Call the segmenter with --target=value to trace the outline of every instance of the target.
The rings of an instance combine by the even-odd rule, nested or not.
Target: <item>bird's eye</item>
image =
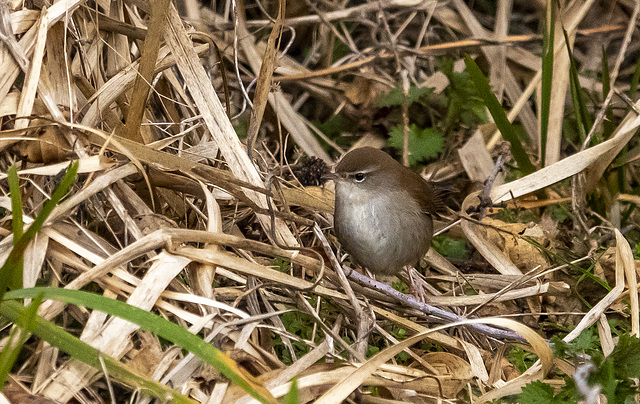
[[[365,177],[365,174],[361,172],[359,172],[355,174],[354,177],[356,181],[356,182],[360,182],[364,181]]]

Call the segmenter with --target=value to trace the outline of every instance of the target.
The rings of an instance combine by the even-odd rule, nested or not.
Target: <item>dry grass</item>
[[[545,165],[526,177],[508,181],[501,173],[490,193],[491,201],[535,213],[536,221],[524,225],[471,215],[481,193],[470,186],[490,177],[502,140],[494,125],[449,132],[437,170],[439,178],[467,185],[469,191],[453,196],[458,207],[445,234],[468,240],[473,251],[466,261],[449,260],[431,249],[424,284],[428,304],[442,309],[448,322],[469,316],[484,324],[441,324],[443,316],[431,315],[409,297],[395,297],[347,278],[334,254],[337,245],[330,226],[333,196],[330,186],[302,186],[293,175],[307,155],[331,163],[350,146],[386,145],[387,118],[375,102],[405,79],[417,87],[434,87],[432,101],[436,104],[450,83],[433,65],[441,55],[453,59],[455,71],[463,70],[462,54],[469,53],[478,59],[510,118],[519,120],[533,160],[542,161],[538,111],[544,4],[497,0],[496,14],[488,14],[484,1],[471,10],[465,1],[389,0],[361,4],[324,2],[265,3],[263,11],[253,3],[220,2],[213,10],[185,0],[176,6],[167,0],[85,2],[62,0],[50,6],[13,1],[1,4],[0,111],[0,172],[18,164],[25,225],[33,221],[70,160],[80,159],[80,174],[69,196],[56,208],[25,253],[23,287],[44,286],[88,290],[157,313],[220,348],[279,399],[289,391],[292,378],[297,377],[300,402],[383,402],[484,401],[516,393],[532,379],[562,384],[557,371],[572,374],[575,364],[553,356],[545,339],[556,333],[548,323],[572,329],[563,339],[568,342],[596,323],[605,354],[616,344],[606,319],[620,318],[635,336],[640,330],[634,257],[629,242],[637,230],[637,212],[632,210],[621,230],[621,212],[638,203],[637,188],[611,195],[603,178],[622,149],[630,153],[615,166],[627,168],[621,181],[635,187],[639,181],[633,137],[640,125],[639,104],[625,104],[637,55],[637,10],[631,1],[563,2],[555,29],[553,82]],[[84,308],[47,301],[38,313],[141,375],[203,403],[252,402],[248,395],[199,359],[127,321]],[[149,402],[153,399],[136,394],[136,386],[118,385],[111,391],[103,370],[85,364],[33,337],[26,345],[3,394],[14,403],[36,394],[58,402]],[[594,130],[615,123],[611,137],[593,146],[568,147],[563,132],[570,104],[569,63],[560,20],[573,42],[583,88],[593,97]],[[537,354],[539,361],[520,375],[503,355],[513,341]],[[593,265],[595,276],[612,285],[607,293],[593,286],[577,292],[580,282],[568,269]],[[349,118],[341,136],[326,136],[313,125],[339,115]],[[574,211],[571,225],[554,222],[544,208],[570,202]],[[591,72],[599,71],[603,46],[611,59],[609,94]],[[12,248],[11,215],[6,215],[1,228],[0,255],[4,261]],[[5,174],[0,175],[0,205],[8,212],[12,206]],[[605,200],[605,218],[586,205],[585,196]],[[445,120],[436,112],[424,110],[425,120]],[[578,296],[588,294],[589,309]],[[497,335],[496,326],[510,330]]]

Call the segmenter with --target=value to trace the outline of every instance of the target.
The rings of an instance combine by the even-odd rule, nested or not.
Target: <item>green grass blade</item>
[[[608,94],[611,88],[609,67],[608,66],[608,55],[603,44],[602,47],[602,84],[603,88],[602,95],[605,96]]]
[[[42,302],[42,296],[38,295],[28,307],[23,307],[22,313],[17,317],[16,326],[12,328],[7,343],[0,353],[0,386],[4,386],[13,365],[17,359],[22,347],[29,337],[35,325],[37,315],[37,311]]]
[[[7,171],[7,178],[10,191],[10,195],[12,208],[12,227],[14,238],[14,246],[18,239],[22,236],[23,232],[22,205],[21,193],[19,183],[19,179],[16,166],[12,165]]]
[[[22,299],[32,297],[42,293],[45,299],[51,299],[86,307],[119,317],[139,325],[144,329],[152,332],[193,353],[216,368],[233,382],[255,398],[264,403],[275,402],[275,400],[271,395],[261,384],[250,377],[243,375],[235,362],[222,352],[200,338],[190,333],[182,327],[160,317],[141,309],[123,302],[107,298],[103,296],[81,291],[52,288],[31,288],[8,292],[5,296],[6,299]]]
[[[297,378],[293,378],[290,389],[284,397],[283,400],[283,404],[298,404],[299,402],[299,391],[298,387]]]
[[[64,330],[39,316],[34,316],[32,324],[29,331],[45,341],[69,354],[73,357],[98,369],[102,369],[103,363],[112,378],[124,384],[142,389],[146,393],[159,398],[164,402],[191,404],[195,402],[177,393],[168,387],[147,379],[136,374],[120,362],[101,353],[96,349],[78,339]],[[14,322],[19,322],[25,311],[29,309],[14,301],[5,301],[0,304],[0,315]]]
[[[541,166],[544,167],[546,159],[546,148],[548,133],[549,116],[550,112],[551,95],[553,76],[554,51],[555,11],[554,2],[550,0],[547,3],[547,17],[545,21],[543,36],[542,65],[541,90],[540,120],[541,124],[540,133],[540,146]]]
[[[591,126],[588,112],[586,108],[584,100],[582,96],[577,69],[567,33],[563,26],[563,33],[570,63],[570,87],[574,109],[576,116],[576,120],[581,141],[585,139],[587,135],[586,130]]]
[[[8,287],[10,287],[13,274],[18,270],[21,265],[24,252],[30,242],[40,230],[46,219],[61,199],[65,196],[75,179],[79,163],[78,161],[74,161],[69,166],[60,184],[51,195],[51,199],[45,202],[40,212],[34,221],[19,239],[14,242],[14,246],[7,259],[0,269],[0,301]],[[22,276],[20,273],[20,283]]]
[[[525,174],[529,174],[535,171],[535,167],[531,162],[522,144],[501,105],[491,90],[490,86],[486,78],[477,65],[474,60],[467,55],[465,59],[466,68],[477,89],[479,94],[483,99],[499,130],[501,131],[503,138],[511,143],[511,152],[518,165],[519,170]]]
[[[611,89],[610,72],[609,73],[608,55],[603,44],[602,49],[602,53],[603,57],[602,62],[602,73],[603,97],[607,97]],[[610,103],[605,112],[605,116],[606,118],[603,122],[603,127],[604,131],[603,135],[605,139],[610,137],[610,136],[614,131],[616,127],[615,122],[615,117]]]
[[[13,242],[14,248],[23,234],[23,227],[24,225],[22,215],[23,215],[21,193],[17,171],[17,167],[13,164],[7,171],[7,178],[10,191],[10,195],[12,208],[12,220]],[[23,260],[21,255],[17,263],[6,272],[2,272],[2,276],[7,278],[8,286],[14,289],[18,289],[22,287]]]

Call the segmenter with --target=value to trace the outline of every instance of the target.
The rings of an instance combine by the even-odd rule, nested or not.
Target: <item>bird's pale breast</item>
[[[343,182],[336,185],[337,200],[335,215],[335,224],[337,236],[344,247],[358,263],[375,273],[384,274],[394,274],[406,265],[415,264],[428,250],[432,232],[432,219],[424,213],[413,199],[406,191],[371,193],[352,183]],[[404,201],[399,204],[392,201]],[[426,232],[425,227],[429,228]]]

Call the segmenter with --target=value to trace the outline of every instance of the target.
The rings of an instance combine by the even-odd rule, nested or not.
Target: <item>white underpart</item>
[[[432,225],[429,218],[421,212],[419,205],[407,191],[389,192],[388,189],[381,192],[373,192],[359,184],[341,180],[336,186],[337,197],[341,202],[336,205],[336,220],[343,224],[338,229],[338,237],[352,239],[352,247],[349,252],[361,264],[377,273],[393,273],[406,265],[413,264],[418,260],[419,256],[427,252],[430,230],[425,232],[424,227]],[[392,201],[404,201],[399,205]]]

